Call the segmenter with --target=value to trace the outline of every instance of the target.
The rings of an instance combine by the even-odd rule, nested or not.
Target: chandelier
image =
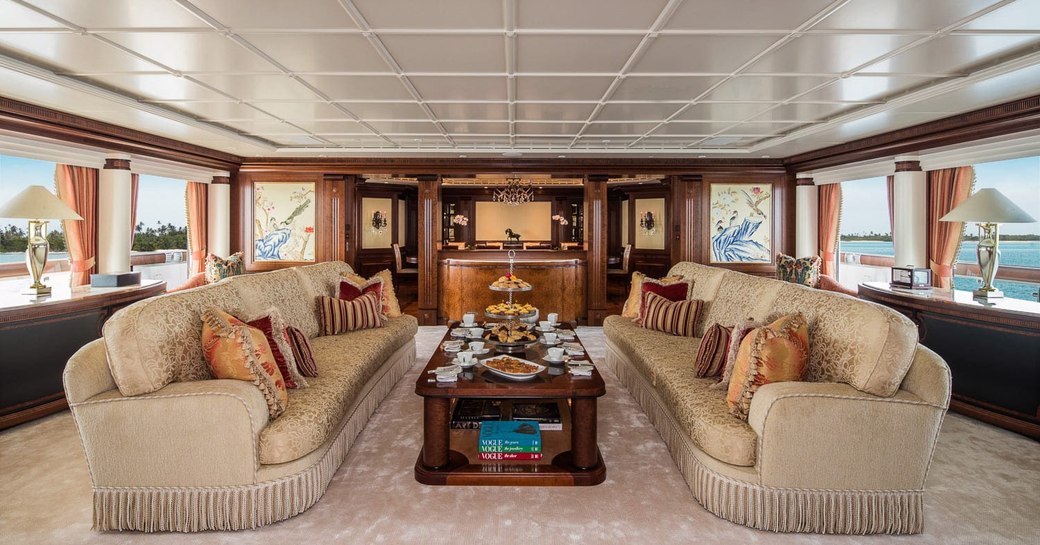
[[[518,178],[506,178],[506,186],[493,190],[493,201],[503,203],[509,206],[517,206],[532,201],[534,196],[534,191],[529,181]]]

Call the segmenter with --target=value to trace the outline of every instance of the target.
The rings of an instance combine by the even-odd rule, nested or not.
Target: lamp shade
[[[952,221],[986,223],[1031,223],[1037,221],[996,189],[987,188],[979,190],[973,195],[940,219],[940,221]]]
[[[0,206],[0,218],[13,218],[43,220],[80,220],[84,219],[52,193],[42,186],[32,185],[17,194],[7,202]]]

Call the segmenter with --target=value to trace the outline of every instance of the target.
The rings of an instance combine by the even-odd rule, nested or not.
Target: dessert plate
[[[514,380],[530,380],[546,369],[546,366],[542,365],[523,359],[505,356],[482,361],[483,366],[488,372],[506,378]],[[527,370],[521,371],[513,371],[497,364],[500,362],[517,362],[524,365]]]

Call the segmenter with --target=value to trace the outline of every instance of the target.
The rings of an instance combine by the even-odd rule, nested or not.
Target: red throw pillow
[[[358,283],[348,279],[344,279],[340,280],[338,299],[348,301],[352,301],[364,294],[370,293],[374,293],[378,299],[382,300],[383,284],[383,277],[375,276],[362,283]]]
[[[696,377],[713,377],[721,375],[724,369],[726,359],[728,354],[729,342],[732,330],[715,322],[705,333],[701,340],[695,360]]]
[[[688,300],[692,286],[692,282],[688,281],[683,281],[671,283],[664,283],[656,279],[650,278],[645,278],[642,283],[641,287],[640,304],[640,310],[635,322],[641,325],[646,312],[646,293],[653,293],[673,302]]]
[[[288,389],[295,389],[307,385],[297,368],[298,364],[290,347],[285,325],[278,310],[273,308],[263,316],[254,320],[247,322],[248,325],[262,331],[267,339],[276,363]]]
[[[306,334],[296,327],[288,326],[286,329],[290,342],[290,346],[301,374],[307,377],[318,377],[318,371],[309,340]]]

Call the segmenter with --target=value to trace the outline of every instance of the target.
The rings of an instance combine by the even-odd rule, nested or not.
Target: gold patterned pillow
[[[647,278],[645,274],[635,270],[632,274],[631,286],[629,295],[623,307],[621,315],[627,318],[634,319],[638,317],[642,301],[642,286],[643,280]],[[682,276],[672,275],[674,276],[667,276],[657,281],[662,284],[670,284],[684,280]]]
[[[724,364],[720,381],[712,385],[711,388],[716,389],[726,389],[729,385],[736,357],[742,341],[752,330],[765,324],[757,322],[749,318],[744,322],[733,327],[730,335]]]
[[[285,383],[265,334],[261,330],[249,326],[235,317],[219,309],[211,308],[203,313],[202,347],[213,378],[241,380],[250,382],[257,386],[263,394],[268,406],[270,418],[275,419],[285,411],[288,403],[288,397]]]
[[[769,325],[754,329],[741,341],[726,398],[730,412],[742,420],[747,420],[753,396],[760,386],[771,383],[803,380],[808,364],[809,344],[808,323],[801,313],[781,317]]]

